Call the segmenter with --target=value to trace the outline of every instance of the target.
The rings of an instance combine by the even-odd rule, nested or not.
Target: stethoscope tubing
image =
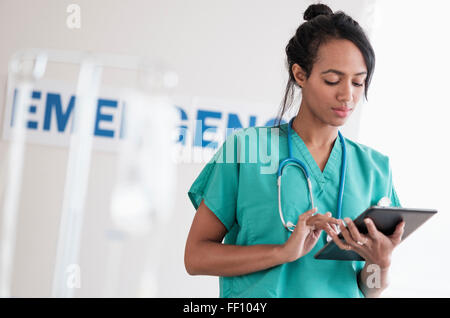
[[[281,196],[281,192],[282,184],[281,179],[284,168],[291,165],[296,166],[302,170],[305,176],[310,196],[311,209],[315,208],[313,195],[311,178],[306,165],[301,161],[293,157],[292,150],[292,125],[295,118],[294,116],[290,121],[288,125],[287,139],[288,141],[288,157],[281,161],[277,173],[278,200],[278,204],[280,219],[284,227],[291,232],[294,230],[295,226],[291,221],[286,222],[282,211]],[[347,160],[347,156],[345,140],[341,133],[338,130],[338,135],[341,143],[342,151],[342,157],[338,197],[337,208],[337,219],[341,219],[342,215],[342,207],[346,173]]]

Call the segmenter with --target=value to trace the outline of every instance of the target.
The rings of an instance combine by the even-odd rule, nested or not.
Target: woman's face
[[[296,64],[293,65],[293,73],[297,82],[302,88],[302,100],[301,107],[306,107],[311,114],[325,124],[336,127],[344,124],[351,114],[364,92],[365,80],[367,73],[367,69],[363,56],[358,48],[349,40],[338,39],[333,39],[321,45],[318,51],[317,59],[313,67],[309,78],[306,80],[306,73]]]

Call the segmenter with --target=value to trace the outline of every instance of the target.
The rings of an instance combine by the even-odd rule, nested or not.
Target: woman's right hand
[[[317,212],[317,207],[300,215],[296,227],[286,242],[282,246],[283,255],[287,262],[291,262],[300,258],[310,252],[317,242],[323,230],[325,230],[330,236],[337,234],[331,225],[332,224],[339,225],[339,221],[331,216],[332,215],[329,211],[324,215],[320,214],[312,215]]]

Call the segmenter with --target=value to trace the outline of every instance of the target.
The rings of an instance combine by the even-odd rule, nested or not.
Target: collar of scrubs
[[[294,129],[292,129],[292,143],[296,146],[293,149],[293,154],[295,158],[295,149],[297,149],[304,161],[307,165],[310,173],[316,181],[321,190],[323,190],[324,185],[328,182],[340,176],[340,167],[342,159],[342,149],[340,140],[338,136],[336,138],[331,152],[324,169],[322,172],[304,142]],[[283,124],[282,128],[287,137],[287,124]]]

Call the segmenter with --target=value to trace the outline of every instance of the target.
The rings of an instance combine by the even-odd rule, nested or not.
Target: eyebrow
[[[321,73],[321,74],[334,73],[338,74],[339,75],[345,75],[345,73],[344,72],[333,69],[328,69],[328,70]],[[357,76],[366,74],[368,73],[364,71],[364,72],[355,73],[354,75]]]

